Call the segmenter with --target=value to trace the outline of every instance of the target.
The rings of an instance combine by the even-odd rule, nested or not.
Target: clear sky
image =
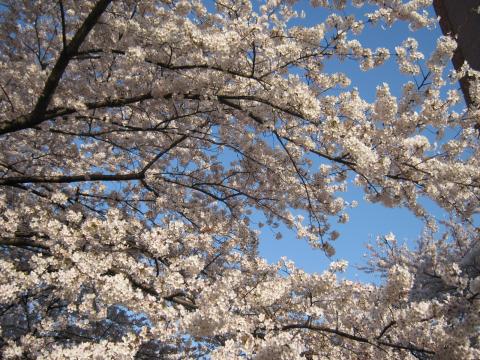
[[[371,282],[376,282],[380,279],[355,269],[355,265],[364,263],[364,255],[367,251],[365,245],[368,241],[374,241],[377,235],[383,235],[393,232],[399,241],[406,241],[410,246],[414,245],[423,228],[423,223],[408,210],[404,208],[390,209],[378,204],[372,204],[363,200],[363,191],[352,184],[347,193],[342,195],[346,201],[356,200],[360,203],[357,208],[349,210],[350,220],[347,224],[335,226],[341,235],[335,244],[337,253],[332,260],[343,259],[349,261],[350,267],[344,275],[348,278]],[[296,265],[309,272],[322,272],[327,268],[330,261],[321,250],[312,250],[306,242],[296,239],[295,235],[284,228],[279,228],[285,232],[282,240],[275,240],[275,234],[267,229],[261,235],[260,253],[270,262],[276,262],[280,257],[285,256],[294,261]],[[388,83],[393,94],[398,96],[401,92],[402,85],[413,77],[400,74],[396,66],[395,59],[391,58],[389,62],[379,68],[366,72],[359,70],[358,64],[351,60],[326,63],[325,72],[344,72],[352,79],[352,87],[358,87],[362,97],[368,101],[374,101],[376,87],[384,82]],[[439,26],[432,30],[410,31],[405,23],[397,23],[391,29],[378,25],[374,27],[367,24],[363,33],[359,39],[364,45],[374,49],[378,47],[386,47],[392,50],[409,37],[416,38],[419,43],[419,49],[428,57],[432,52],[435,46],[436,40],[441,34]],[[304,10],[306,14],[305,19],[296,19],[293,25],[313,25],[324,20],[329,12],[324,9],[315,9],[310,7],[307,1],[303,0],[296,5],[298,10]],[[437,207],[429,201],[424,201],[425,206],[439,219],[446,215]],[[350,7],[344,12],[359,15],[365,13],[367,8],[357,9]],[[430,12],[434,15],[433,7]]]

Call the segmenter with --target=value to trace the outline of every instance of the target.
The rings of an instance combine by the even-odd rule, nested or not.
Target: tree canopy
[[[0,352],[7,359],[382,359],[480,359],[480,250],[478,220],[480,193],[479,109],[464,105],[457,80],[468,75],[471,98],[480,99],[479,75],[465,64],[452,70],[450,62],[457,45],[451,36],[440,37],[432,54],[422,54],[413,31],[400,43],[374,49],[362,45],[360,35],[367,26],[381,33],[398,21],[407,23],[412,31],[435,26],[429,0],[351,0],[312,0],[310,5],[322,14],[314,26],[301,25],[295,1],[202,0],[6,0],[0,3],[0,280]],[[348,265],[343,261],[333,261],[323,273],[306,273],[286,258],[270,265],[258,253],[259,233],[264,228],[285,228],[331,258],[339,234],[332,224],[349,222],[348,210],[356,204],[341,197],[353,184],[364,190],[365,199],[389,207],[405,207],[426,224],[416,248],[400,245],[393,234],[385,234],[372,248],[368,269],[386,278],[380,286],[352,281],[337,276]],[[343,72],[326,71],[329,62],[357,61],[359,71],[370,71],[391,60],[398,64],[398,72],[410,76],[396,96],[383,78],[373,101],[368,101]],[[422,205],[426,197],[450,214],[450,220],[438,221]]]

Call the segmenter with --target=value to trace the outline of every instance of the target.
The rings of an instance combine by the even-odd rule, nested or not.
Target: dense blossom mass
[[[316,24],[304,27],[296,0],[268,0],[259,4],[248,0],[4,0],[0,4],[0,350],[4,359],[258,359],[480,359],[480,242],[475,220],[480,204],[479,109],[464,107],[457,80],[467,74],[472,80],[478,75],[465,64],[460,71],[450,71],[450,60],[457,45],[452,37],[440,37],[432,54],[421,53],[414,30],[434,27],[437,21],[429,11],[429,0],[315,0],[301,7],[318,15]],[[340,223],[348,223],[351,203],[341,197],[349,185],[362,188],[366,199],[390,207],[406,207],[426,224],[417,248],[411,250],[386,233],[370,249],[369,269],[385,277],[381,286],[351,281],[339,275],[348,263],[336,260],[322,273],[307,274],[285,258],[271,265],[258,255],[259,232],[267,230],[280,240],[283,228],[307,242],[323,256],[334,256],[334,241],[342,241]],[[368,101],[343,72],[326,71],[333,62],[341,69],[345,61],[358,63],[358,71],[369,71],[391,61],[406,80],[400,92],[375,77],[376,99]],[[399,21],[410,26],[403,42],[374,49],[362,45],[363,29],[376,29],[380,37]],[[434,202],[451,217],[438,222],[422,205],[424,198]],[[473,82],[471,98],[480,99],[480,83]]]

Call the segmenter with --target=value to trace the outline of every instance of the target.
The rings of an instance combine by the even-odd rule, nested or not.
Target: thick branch
[[[74,175],[70,176],[66,175],[52,176],[23,176],[11,177],[0,179],[0,185],[14,186],[18,184],[35,183],[67,183],[91,181],[117,181],[140,180],[144,178],[145,174],[141,172],[136,173],[120,174],[106,174],[96,173],[80,175]]]
[[[64,9],[63,2],[62,0],[59,0],[60,14],[61,18],[62,32],[62,40],[63,48],[64,50],[67,46],[66,27],[65,17],[65,13]]]
[[[81,26],[77,31],[68,45],[63,49],[48,78],[32,112],[28,115],[17,118],[11,122],[0,124],[0,135],[21,130],[35,126],[44,121],[45,113],[64,73],[71,59],[78,51],[81,45],[100,17],[112,0],[99,0]]]
[[[108,98],[100,101],[90,102],[84,103],[88,110],[92,110],[104,108],[115,108],[124,106],[132,104],[143,101],[152,99],[153,97],[151,93],[147,93],[139,95],[130,97]],[[57,108],[46,112],[42,122],[48,120],[53,119],[59,116],[65,116],[73,114],[79,111],[74,108]],[[164,96],[165,99],[171,98],[171,94],[169,94]]]
[[[0,135],[7,133],[13,132],[38,125],[45,121],[55,119],[53,118],[74,114],[79,111],[74,108],[63,108],[59,107],[44,112],[41,117],[37,117],[34,123],[27,126],[14,127],[12,124],[23,124],[27,119],[32,117],[33,112],[27,115],[23,115],[5,124],[0,124]],[[154,98],[151,92],[130,97],[109,98],[98,101],[86,102],[85,105],[88,110],[92,110],[106,108],[116,108],[125,106],[143,101],[150,100]],[[249,96],[217,95],[218,102],[241,111],[247,111],[233,101],[235,100],[246,100],[265,104],[285,113],[289,114],[293,116],[302,117],[300,113],[279,107],[264,99],[253,96]],[[183,98],[189,100],[200,100],[201,96],[197,94],[183,94]],[[255,120],[258,124],[263,124],[264,120],[248,111],[248,116]],[[167,100],[172,98],[173,94],[169,93],[162,96],[163,99]]]
[[[379,340],[373,340],[344,332],[340,330],[329,328],[324,326],[308,324],[290,324],[282,327],[281,330],[284,331],[295,329],[303,329],[329,333],[333,334],[358,342],[360,342],[372,345],[381,345],[393,348],[411,351],[433,355],[435,352],[427,349],[419,348],[415,346],[411,345],[405,345]]]
[[[35,241],[28,237],[22,236],[24,237],[1,237],[0,240],[0,246],[19,247],[23,248],[24,247],[30,247],[39,248],[43,250],[49,250],[49,247],[46,246]]]

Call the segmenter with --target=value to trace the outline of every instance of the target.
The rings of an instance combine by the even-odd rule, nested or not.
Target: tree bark
[[[452,59],[455,70],[460,70],[465,61],[475,70],[480,71],[480,0],[434,0],[433,5],[436,13],[439,18],[441,29],[444,35],[453,37],[457,40],[458,46]],[[466,103],[468,107],[479,106],[478,101],[470,94],[470,88],[473,78],[467,75],[460,79],[460,84],[464,97]]]

